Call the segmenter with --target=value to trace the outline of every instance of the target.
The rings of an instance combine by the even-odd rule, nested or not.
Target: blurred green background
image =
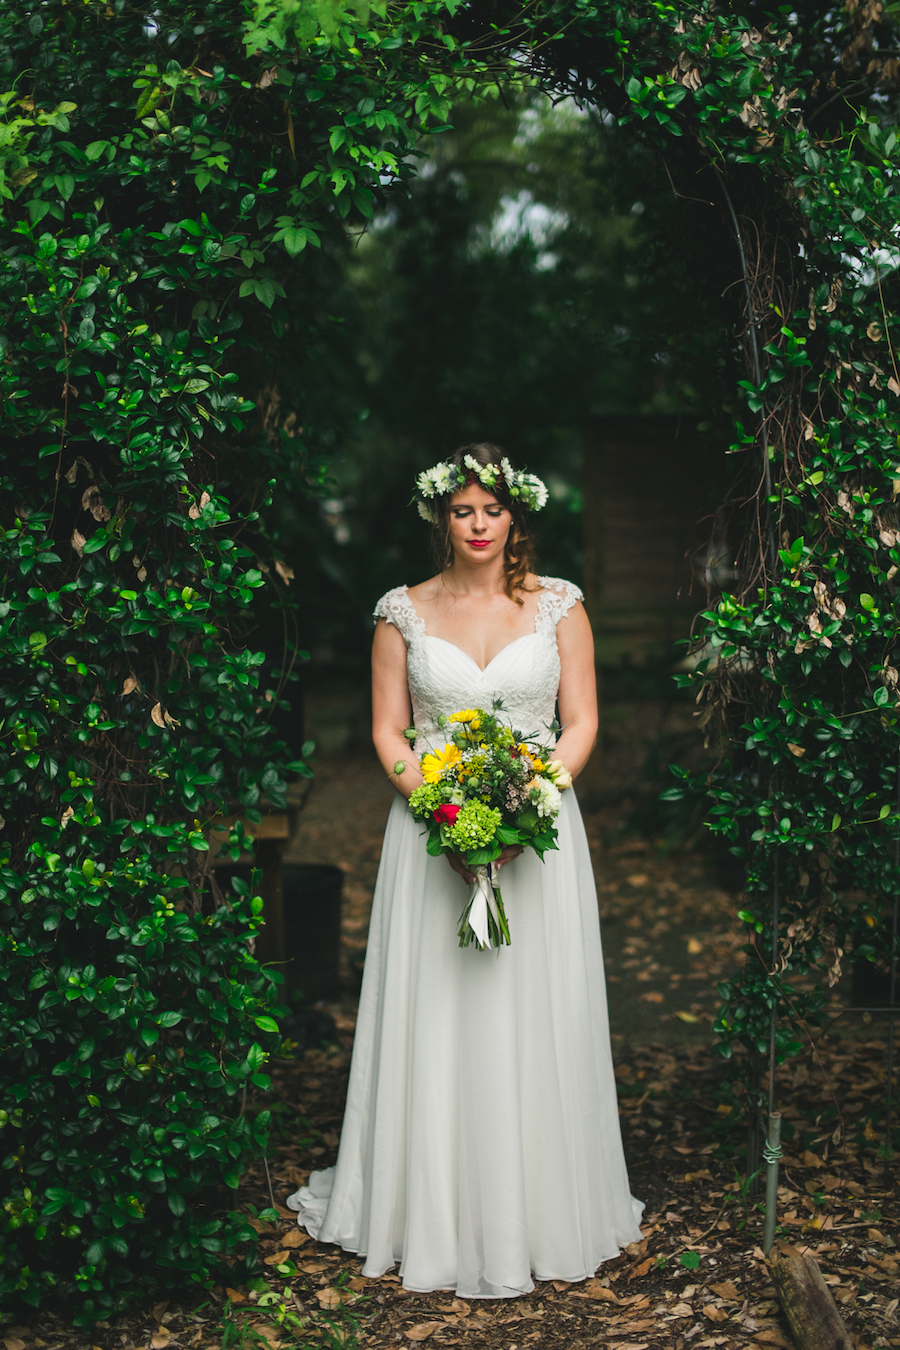
[[[711,202],[710,183],[698,183],[694,197],[675,189],[664,162],[602,115],[539,97],[456,107],[450,129],[421,146],[421,168],[407,196],[396,194],[366,232],[301,256],[313,320],[305,354],[291,353],[291,405],[304,408],[302,434],[330,455],[325,498],[286,495],[278,502],[277,538],[295,572],[300,608],[297,641],[311,653],[301,676],[307,704],[320,709],[311,729],[326,751],[365,733],[347,726],[346,702],[365,689],[373,603],[390,587],[429,576],[428,531],[409,504],[413,476],[468,440],[492,440],[549,483],[550,505],[535,519],[541,572],[584,583],[586,462],[597,428],[616,418],[617,427],[686,428],[707,450],[673,466],[674,479],[633,462],[626,446],[608,469],[594,462],[587,523],[603,514],[607,477],[637,475],[611,509],[618,536],[604,575],[619,562],[619,609],[629,608],[628,577],[656,568],[654,511],[682,512],[686,530],[708,538],[726,488],[726,448],[738,410],[732,404],[739,354],[733,335],[741,297],[735,291],[736,258],[722,248],[721,205]],[[642,680],[657,695],[673,664],[672,629],[657,601],[635,653],[627,636],[597,649],[611,695],[623,673],[633,694]],[[682,636],[706,596],[703,586],[682,597],[675,627]],[[692,574],[688,544],[668,542],[688,558],[680,578],[659,583],[675,592]],[[690,477],[684,503],[673,508],[671,491]],[[324,706],[335,706],[332,730]]]

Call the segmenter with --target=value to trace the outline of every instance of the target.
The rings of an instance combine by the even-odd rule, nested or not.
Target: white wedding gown
[[[640,1234],[641,1203],[631,1198],[617,1113],[596,895],[586,836],[575,795],[566,790],[558,823],[558,849],[541,861],[530,849],[502,870],[500,881],[513,942],[497,951],[460,949],[456,930],[468,888],[443,857],[428,857],[422,832],[399,793],[391,806],[376,885],[344,1122],[336,1167],[316,1173],[287,1202],[312,1236],[366,1256],[363,1275],[378,1277],[399,1262],[403,1285],[412,1290],[452,1289],[463,1297],[513,1297],[530,1291],[536,1278],[581,1281]],[[543,577],[535,630],[505,646],[483,671],[458,646],[427,634],[403,586],[385,594],[374,612],[397,626],[406,641],[417,753],[444,742],[437,715],[502,700],[504,714],[516,730],[550,740],[560,671],[555,628],[581,593],[571,583]]]

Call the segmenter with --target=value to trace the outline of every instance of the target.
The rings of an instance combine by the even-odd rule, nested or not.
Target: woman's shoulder
[[[567,601],[567,608],[579,601],[583,601],[584,597],[582,590],[575,584],[563,578],[544,576],[537,576],[533,578],[541,591],[549,597],[556,598]]]
[[[424,622],[420,617],[411,597],[416,595],[422,590],[421,586],[410,587],[404,584],[391,589],[380,598],[374,608],[373,616],[376,620],[383,619],[388,623],[394,625],[401,633],[408,645],[416,633],[424,630]]]
[[[442,587],[443,577],[439,574],[406,589],[412,603],[420,602],[427,604],[434,600],[438,592]]]

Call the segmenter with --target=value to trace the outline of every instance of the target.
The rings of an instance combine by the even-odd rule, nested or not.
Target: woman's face
[[[512,521],[511,512],[499,503],[495,496],[479,484],[473,484],[452,495],[449,511],[449,538],[456,557],[481,566],[503,556]]]

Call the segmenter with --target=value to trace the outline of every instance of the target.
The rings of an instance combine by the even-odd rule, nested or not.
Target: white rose
[[[556,787],[560,789],[566,789],[571,787],[573,781],[571,775],[562,761],[554,760],[548,764],[548,772]]]

